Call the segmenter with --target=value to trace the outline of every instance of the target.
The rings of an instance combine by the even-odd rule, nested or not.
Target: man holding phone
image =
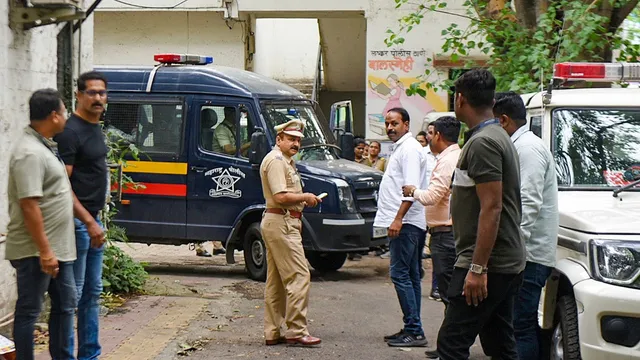
[[[265,290],[264,333],[266,346],[286,343],[292,346],[314,347],[320,344],[321,340],[310,335],[307,328],[307,311],[310,283],[310,275],[302,244],[302,212],[305,206],[314,207],[322,201],[320,196],[309,193],[304,193],[301,180],[292,157],[298,153],[305,125],[299,120],[292,120],[286,123],[276,126],[276,145],[261,163],[260,174],[266,207],[260,226],[260,230],[267,250],[267,276]],[[282,337],[283,326],[287,330]]]

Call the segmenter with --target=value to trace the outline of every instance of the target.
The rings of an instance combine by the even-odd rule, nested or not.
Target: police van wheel
[[[308,252],[306,256],[309,262],[314,269],[322,273],[331,272],[336,271],[342,267],[347,257],[347,253],[339,252]]]
[[[249,277],[254,280],[261,281],[265,281],[266,279],[267,268],[266,257],[266,248],[260,232],[260,223],[253,223],[246,231],[244,239],[244,254],[245,264]]]

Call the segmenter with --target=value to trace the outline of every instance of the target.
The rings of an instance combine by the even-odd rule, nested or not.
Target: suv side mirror
[[[341,157],[345,159],[353,161],[355,160],[354,143],[354,136],[351,132],[346,132],[341,134],[339,140],[341,151]]]
[[[251,144],[249,154],[249,160],[253,168],[259,167],[262,161],[267,154],[269,150],[268,142],[266,135],[261,128],[255,128],[255,130],[251,137]]]

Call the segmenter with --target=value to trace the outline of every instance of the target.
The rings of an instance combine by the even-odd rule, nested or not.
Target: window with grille
[[[135,144],[143,153],[168,153],[175,154],[180,152],[183,124],[183,105],[175,103],[117,103],[109,102],[105,117],[105,128],[112,141],[118,142],[124,146]]]

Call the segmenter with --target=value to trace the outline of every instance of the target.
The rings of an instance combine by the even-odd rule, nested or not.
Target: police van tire
[[[267,272],[266,252],[266,248],[260,232],[260,223],[252,223],[245,232],[244,241],[244,256],[246,269],[250,278],[257,281],[265,281]]]
[[[336,271],[342,267],[345,262],[347,257],[347,253],[341,252],[308,252],[306,255],[307,259],[313,268],[319,272],[323,273],[332,272]]]
[[[550,359],[581,360],[578,322],[578,318],[576,301],[574,297],[570,295],[564,295],[557,300],[553,334],[552,332]]]

